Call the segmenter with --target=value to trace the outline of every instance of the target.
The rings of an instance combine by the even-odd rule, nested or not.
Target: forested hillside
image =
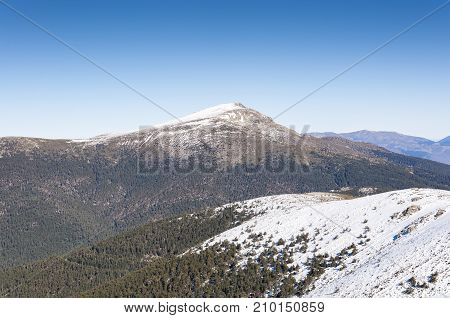
[[[89,297],[285,297],[293,296],[342,297],[444,297],[449,295],[448,277],[450,273],[448,229],[450,224],[450,192],[426,189],[408,189],[348,200],[333,200],[325,202],[307,202],[302,195],[285,195],[255,199],[237,204],[238,210],[251,211],[254,217],[204,242],[200,248],[195,248],[181,257],[163,258],[146,267],[109,282],[83,294]],[[314,194],[323,198],[326,194]]]
[[[259,214],[253,208],[258,201],[243,204],[229,204],[223,207],[152,222],[133,230],[62,256],[54,257],[26,265],[0,271],[0,296],[5,297],[242,297],[246,296],[261,297],[269,293],[273,296],[283,296],[302,295],[306,289],[319,275],[331,260],[328,255],[320,255],[308,261],[311,270],[306,279],[299,284],[291,276],[298,270],[298,266],[293,266],[291,256],[292,252],[288,246],[280,253],[274,244],[258,256],[257,260],[244,267],[237,266],[244,259],[237,252],[242,248],[241,244],[225,242],[211,246],[198,252],[190,250],[206,240],[226,230],[237,226]],[[341,195],[327,194],[322,196],[306,195],[302,199],[305,204],[340,199]],[[306,250],[308,244],[308,236],[299,236],[295,244]]]
[[[80,249],[66,255],[53,257],[26,265],[3,270],[0,271],[0,295],[4,297],[64,297],[75,296],[108,281],[122,276],[151,264],[158,260],[177,255],[213,236],[229,228],[239,224],[250,216],[244,213],[236,213],[234,206],[230,206],[222,209],[210,210],[151,222],[134,230],[119,235],[91,246]]]

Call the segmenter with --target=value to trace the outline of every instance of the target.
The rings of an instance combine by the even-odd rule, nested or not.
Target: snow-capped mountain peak
[[[239,111],[239,110],[248,109],[244,105],[238,102],[230,103],[221,104],[201,110],[180,118],[178,122],[184,122],[200,120],[214,117],[223,115],[228,112]]]
[[[163,132],[169,130],[175,130],[179,132],[184,131],[188,132],[200,128],[214,128],[225,125],[238,126],[249,126],[250,123],[253,128],[270,125],[271,126],[280,126],[275,124],[271,118],[253,109],[249,108],[238,102],[231,102],[214,106],[162,123],[150,126],[148,129],[150,133],[156,130]],[[82,140],[73,140],[69,142],[82,143],[89,145],[95,145],[101,143],[107,143],[113,140],[127,139],[130,137],[135,140],[137,132],[131,132],[123,134],[105,134]]]
[[[245,106],[241,103],[237,102],[222,104],[207,108],[197,112],[160,124],[153,126],[157,128],[167,127],[177,125],[204,125],[221,122],[247,123],[253,121],[259,121],[262,119],[265,121],[271,121],[270,118],[252,109]]]

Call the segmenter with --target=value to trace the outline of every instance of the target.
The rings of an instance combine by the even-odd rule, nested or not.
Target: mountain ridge
[[[439,141],[438,143],[444,146],[450,146],[450,136],[447,137]]]
[[[331,132],[319,133],[311,133],[311,135],[319,138],[328,137],[339,137],[358,142],[364,142],[376,145],[384,148],[390,151],[401,154],[435,161],[447,164],[450,164],[450,146],[449,137],[437,142],[425,138],[406,135],[395,132],[361,130],[348,133],[335,133]]]

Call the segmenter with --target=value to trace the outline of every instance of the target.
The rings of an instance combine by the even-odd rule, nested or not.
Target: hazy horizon
[[[8,0],[9,4],[108,71],[176,116],[181,116],[212,106],[236,100],[271,117],[277,115],[359,59],[440,5],[444,1],[347,1],[343,4],[332,1],[229,1],[225,2],[197,1],[134,2],[106,1],[38,1]],[[49,138],[83,139],[106,133],[119,133],[138,130],[139,126],[156,124],[170,120],[170,116],[139,96],[3,5],[0,5],[0,40],[2,44],[0,86],[0,136],[23,136]],[[287,126],[293,125],[299,129],[307,124],[313,132],[392,131],[437,141],[449,136],[448,121],[450,117],[450,44],[448,37],[450,26],[450,10],[447,6],[306,100],[279,117],[276,121]]]
[[[79,140],[91,138],[103,135],[112,134],[110,135],[118,134],[122,134],[131,133],[139,130],[141,126],[132,130],[124,131],[126,130],[118,131],[106,131],[102,133],[96,135],[80,137],[76,136],[70,137],[50,137],[32,136],[18,135],[0,136],[0,138],[5,137],[26,137],[31,138],[54,139],[70,139],[75,140],[79,139]],[[415,136],[406,134],[399,131],[370,130],[364,129],[357,130],[353,131],[340,131],[342,132],[334,131],[315,131],[310,128],[307,132],[312,134],[317,133],[332,133],[341,134],[358,132],[362,131],[366,131],[378,133],[397,133],[403,135],[414,137],[424,138],[436,142],[438,142],[450,136],[450,134],[441,138],[434,139],[428,138],[421,136]],[[296,131],[300,133],[303,132],[301,127],[289,125],[290,128],[295,128]],[[156,125],[165,123],[163,121],[158,123],[153,123]],[[190,114],[182,114],[178,117],[182,117]],[[171,122],[170,118],[167,122]],[[208,108],[207,106],[203,109]],[[217,105],[212,105],[213,107]]]

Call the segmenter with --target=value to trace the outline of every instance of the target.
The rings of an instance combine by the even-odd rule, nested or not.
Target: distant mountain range
[[[311,133],[312,136],[319,137],[340,137],[348,140],[373,144],[387,149],[393,152],[401,154],[435,161],[447,164],[450,164],[450,136],[436,142],[424,138],[405,135],[394,132],[382,132],[362,130],[355,132],[337,134],[332,132],[316,133]]]

